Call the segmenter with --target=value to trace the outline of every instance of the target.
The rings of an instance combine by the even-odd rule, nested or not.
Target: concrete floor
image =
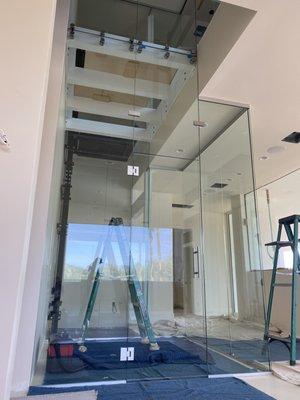
[[[248,376],[242,379],[241,377],[239,378],[247,383],[267,394],[271,396],[277,400],[300,400],[300,386],[293,385],[274,376],[270,374],[271,375],[257,376]]]

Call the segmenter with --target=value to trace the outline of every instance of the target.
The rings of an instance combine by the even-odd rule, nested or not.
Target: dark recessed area
[[[133,120],[134,119],[116,118],[116,117],[93,114],[81,112],[77,112],[77,114],[76,118],[92,121],[107,123],[118,125],[126,126],[134,128],[137,128],[146,129],[147,126],[145,122]],[[74,112],[73,110],[73,114],[74,116]]]
[[[83,133],[79,133],[70,131],[68,134],[68,141],[69,143],[73,142],[75,148],[74,153],[80,156],[105,159],[117,161],[127,161],[132,152],[135,142],[131,140],[127,139],[116,138]]]
[[[77,67],[84,68],[85,62],[85,54],[86,54],[85,50],[79,49],[76,50],[76,55],[75,66]]]
[[[296,143],[294,144],[300,143],[300,132],[295,132],[297,131],[293,132],[289,135],[285,137],[282,141],[292,143]]]
[[[193,207],[193,205],[183,204],[173,203],[172,206],[174,208],[182,208],[189,209]]]
[[[211,188],[215,188],[219,189],[223,188],[227,186],[227,184],[221,183],[213,183],[215,184],[211,185]]]

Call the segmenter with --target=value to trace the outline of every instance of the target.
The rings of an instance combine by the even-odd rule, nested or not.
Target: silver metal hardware
[[[120,361],[133,361],[134,359],[134,347],[121,347],[120,352]]]
[[[128,165],[127,168],[127,175],[132,176],[139,176],[139,168],[138,166],[134,166]]]
[[[199,259],[199,247],[197,246],[195,250],[193,252],[193,271],[194,277],[195,277],[199,278],[200,276]],[[196,259],[197,269],[195,269],[195,256],[196,254]]]
[[[129,110],[128,113],[129,116],[136,117],[141,117],[141,113],[138,111],[133,110]]]

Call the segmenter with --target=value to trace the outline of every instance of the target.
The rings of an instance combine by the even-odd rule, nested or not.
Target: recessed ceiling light
[[[241,176],[243,174],[240,172],[238,172],[237,175]]]
[[[177,149],[176,152],[179,153],[183,153],[185,151],[182,149]]]
[[[272,146],[268,148],[267,151],[270,154],[277,154],[283,152],[285,149],[285,147],[281,146]]]
[[[260,156],[259,159],[261,161],[266,160],[270,157],[263,155],[265,156]]]

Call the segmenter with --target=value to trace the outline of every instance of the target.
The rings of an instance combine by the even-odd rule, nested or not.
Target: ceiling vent
[[[174,208],[176,208],[189,209],[193,207],[193,205],[183,204],[173,203],[172,206]]]
[[[299,143],[300,143],[300,132],[293,132],[287,136],[283,139],[282,140],[282,141],[296,144]]]
[[[220,183],[213,183],[215,184],[211,185],[211,188],[221,189],[227,186],[228,186],[228,184]]]

